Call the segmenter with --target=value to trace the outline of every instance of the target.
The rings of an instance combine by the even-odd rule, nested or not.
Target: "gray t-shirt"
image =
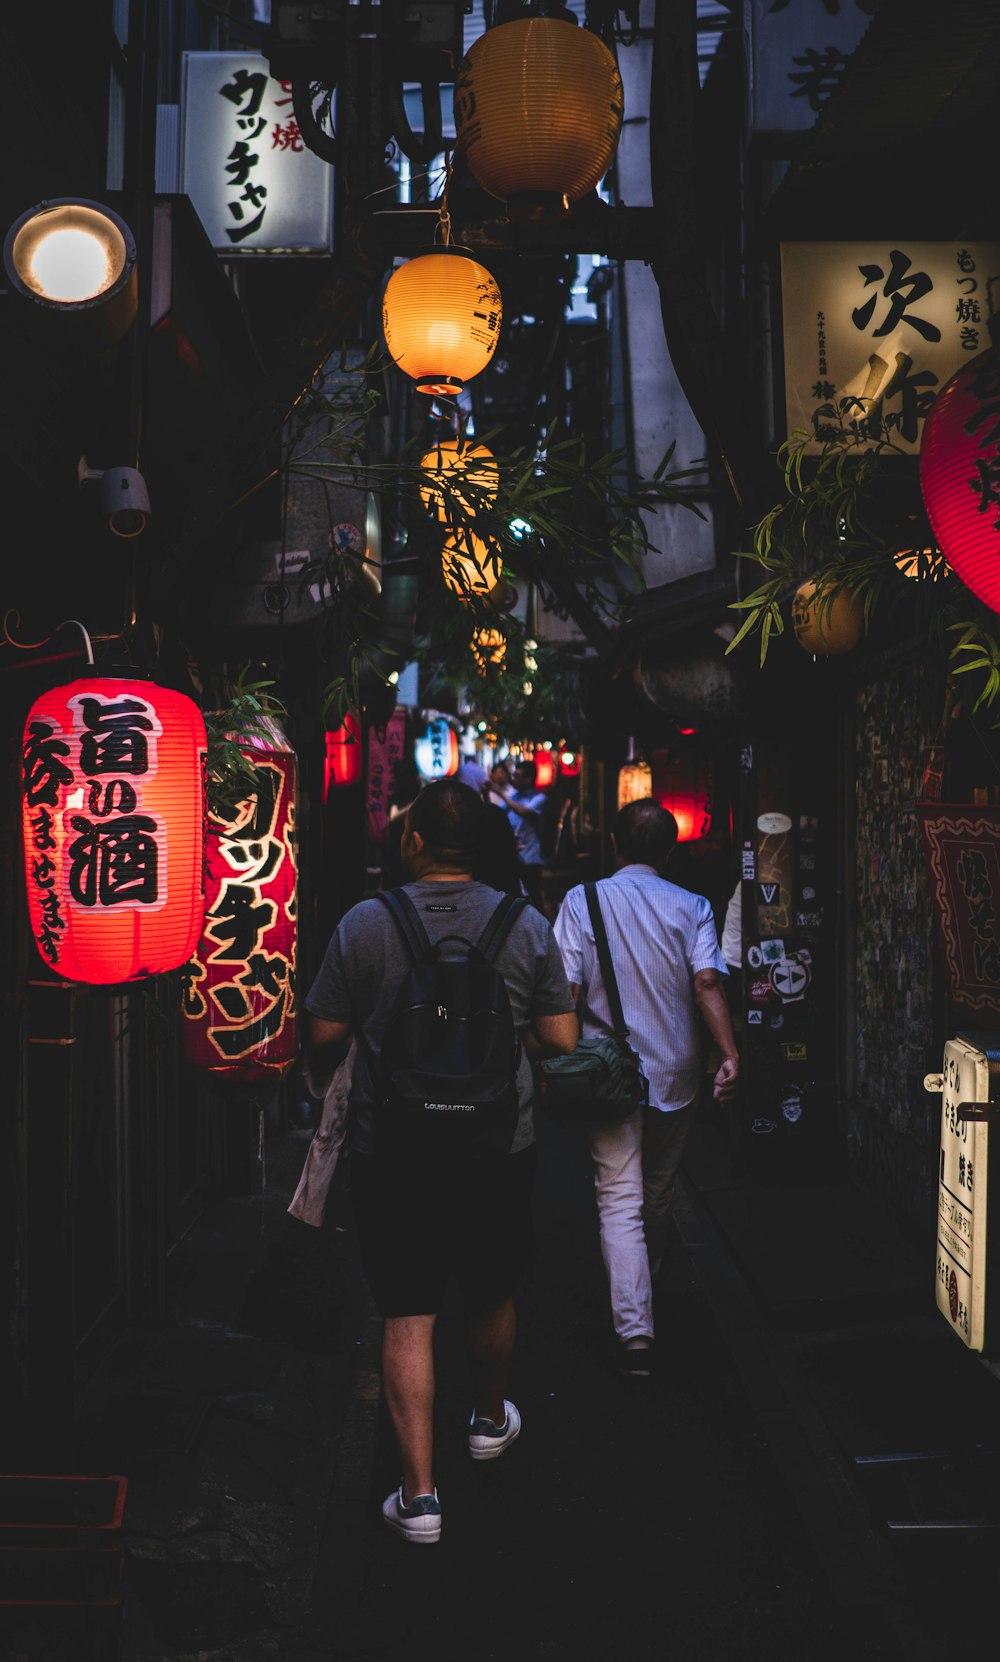
[[[320,1019],[350,1024],[358,1042],[350,1099],[350,1147],[360,1153],[372,1153],[375,1146],[370,1104],[376,1099],[382,1038],[410,961],[394,921],[382,901],[371,899],[359,903],[343,916],[328,945],[322,965],[305,999],[305,1010]],[[521,1033],[534,1017],[569,1013],[575,1008],[551,925],[538,910],[528,905],[514,923],[498,955],[497,965],[506,983],[515,1027]],[[415,907],[432,944],[446,934],[457,934],[475,944],[502,897],[499,892],[481,883],[456,881],[407,883],[405,891]],[[518,1074],[519,1117],[511,1152],[517,1152],[535,1140],[532,1113],[533,1084],[530,1060],[522,1053]]]

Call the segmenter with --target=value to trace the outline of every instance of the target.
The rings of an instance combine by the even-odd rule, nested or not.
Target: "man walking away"
[[[533,906],[542,911],[542,879],[543,863],[540,839],[542,813],[547,800],[545,792],[536,790],[536,767],[531,761],[521,761],[514,770],[513,788],[506,792],[506,804],[511,824],[515,832],[522,878],[526,895]]]
[[[613,1322],[620,1346],[620,1371],[640,1377],[651,1372],[653,1336],[652,1283],[661,1266],[676,1176],[686,1137],[695,1113],[702,1068],[701,1017],[723,1057],[714,1081],[714,1099],[728,1102],[735,1093],[739,1062],[722,981],[725,970],[709,901],[667,882],[662,874],[678,834],[674,817],[651,798],[625,805],[616,818],[612,842],[619,870],[596,886],[626,1023],[649,1084],[649,1107],[620,1123],[589,1127],[602,1250],[609,1279]],[[613,1032],[583,886],[568,891],[554,928],[586,1036]]]
[[[522,1048],[516,1066],[517,1121],[509,1153],[395,1158],[384,1134],[385,1088],[380,1062],[397,994],[407,979],[411,962],[394,917],[382,901],[370,898],[351,909],[339,923],[306,1000],[312,1068],[317,1079],[328,1076],[355,1036],[357,1048],[348,1112],[352,1197],[362,1263],[383,1322],[382,1383],[401,1458],[401,1483],[382,1505],[385,1524],[406,1542],[429,1545],[441,1537],[441,1509],[433,1477],[434,1327],[452,1273],[462,1290],[467,1346],[475,1396],[468,1443],[472,1459],[491,1459],[506,1451],[520,1430],[520,1416],[504,1393],[515,1336],[514,1292],[531,1250],[530,1204],[535,1162],[531,1065]],[[409,809],[402,842],[406,894],[431,944],[456,935],[475,944],[494,914],[502,896],[470,875],[480,855],[486,807],[472,790],[450,779],[427,785]],[[516,1030],[535,1054],[570,1053],[577,1043],[577,1019],[551,926],[528,906],[520,911],[496,955]]]

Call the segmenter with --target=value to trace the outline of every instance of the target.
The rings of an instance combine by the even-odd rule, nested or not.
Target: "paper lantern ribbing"
[[[183,1052],[186,1063],[210,1074],[214,1082],[227,1086],[252,1086],[280,1080],[297,1057],[297,920],[296,759],[276,722],[271,722],[269,735],[248,737],[239,747],[256,768],[254,788],[227,819],[213,813],[208,820],[205,928],[183,975]]]
[[[325,749],[323,801],[327,803],[331,788],[356,784],[361,780],[363,751],[360,721],[356,713],[347,711],[341,726],[336,729],[328,730],[325,735]]]
[[[620,810],[629,802],[648,799],[652,796],[652,773],[649,764],[638,762],[624,764],[619,773],[617,796],[617,805]]]
[[[502,559],[499,549],[466,529],[453,531],[446,539],[442,549],[442,566],[445,585],[461,598],[467,600],[473,595],[484,597],[492,593],[501,580]]]
[[[428,476],[428,483],[420,487],[421,503],[443,522],[453,524],[495,501],[498,490],[498,466],[489,449],[481,445],[460,447],[456,439],[442,442],[421,457],[420,466]],[[472,488],[469,496],[463,495],[461,487],[466,479]],[[437,481],[446,478],[448,488],[443,488]]]
[[[449,777],[457,772],[460,756],[458,736],[445,719],[439,718],[429,722],[424,732],[415,742],[414,753],[416,767],[425,781]]]
[[[444,249],[409,260],[392,273],[383,298],[383,330],[388,350],[400,368],[415,381],[417,390],[430,395],[453,396],[461,392],[466,381],[481,371],[488,362],[498,341],[502,316],[502,300],[499,287],[489,271],[465,253],[452,249]]]
[[[64,979],[112,986],[179,968],[187,961],[198,939],[204,913],[204,772],[207,747],[203,716],[190,698],[137,677],[109,678],[94,676],[46,692],[34,703],[27,718],[23,752],[23,817],[29,914],[33,936],[44,961]]]
[[[919,462],[920,480],[924,505],[940,551],[959,579],[992,610],[1000,612],[1000,347],[994,347],[976,357],[946,384],[925,419]]]
[[[849,652],[857,645],[863,629],[864,607],[860,598],[843,587],[820,589],[815,580],[809,579],[798,586],[792,601],[792,624],[797,641],[804,650],[816,656],[833,656]]]
[[[494,26],[473,43],[461,65],[454,91],[456,135],[474,177],[484,190],[508,204],[514,212],[530,215],[561,211],[596,188],[609,169],[619,141],[624,111],[622,82],[612,54],[596,34],[581,27],[568,11],[563,17],[528,17]]]

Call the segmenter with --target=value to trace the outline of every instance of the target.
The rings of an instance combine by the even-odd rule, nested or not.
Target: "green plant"
[[[272,721],[282,719],[287,714],[284,704],[272,691],[276,683],[272,680],[252,680],[249,666],[243,665],[225,686],[226,700],[222,707],[206,712],[205,720],[208,743],[207,768],[208,811],[224,821],[232,819],[240,801],[256,789],[258,771],[246,746],[246,740],[268,741],[272,734]]]

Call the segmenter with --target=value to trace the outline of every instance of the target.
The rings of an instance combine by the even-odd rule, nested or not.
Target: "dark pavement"
[[[521,1439],[497,1463],[474,1465],[464,1451],[469,1392],[455,1309],[439,1321],[438,1485],[444,1514],[441,1546],[419,1551],[386,1534],[378,1507],[398,1476],[378,1389],[378,1326],[356,1262],[345,1173],[338,1173],[321,1232],[289,1218],[285,1210],[307,1149],[308,1133],[288,1130],[268,1139],[265,1196],[216,1204],[185,1239],[172,1261],[173,1325],[127,1335],[88,1391],[79,1428],[78,1469],[128,1473],[123,1662],[311,1662],[323,1656],[402,1656],[490,1662],[689,1656],[701,1662],[906,1662],[939,1652],[956,1598],[933,1596],[942,1553],[957,1554],[963,1627],[996,1578],[999,1531],[899,1538],[886,1522],[900,1492],[873,1487],[856,1459],[961,1434],[1000,1448],[1000,1387],[993,1373],[959,1346],[934,1311],[926,1262],[852,1182],[766,1185],[730,1177],[726,1139],[709,1109],[694,1133],[677,1215],[677,1248],[658,1298],[659,1369],[653,1382],[623,1381],[612,1369],[612,1340],[587,1151],[568,1133],[540,1126],[537,1265],[520,1301],[521,1330],[510,1390],[524,1417]],[[120,1654],[95,1642],[90,1650],[1,1650],[39,1662]],[[952,1493],[953,1516],[988,1508],[988,1496]],[[948,1501],[912,1490],[907,1501],[916,1516]]]

